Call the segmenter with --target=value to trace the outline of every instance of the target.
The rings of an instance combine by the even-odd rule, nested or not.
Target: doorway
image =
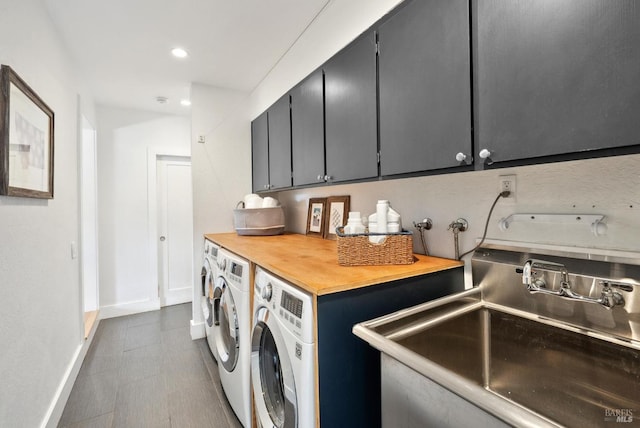
[[[158,290],[161,306],[173,305],[192,301],[193,279],[193,217],[191,163],[190,157],[165,155],[156,155],[156,172],[157,230]]]
[[[84,337],[87,338],[97,318],[99,307],[98,252],[98,228],[97,205],[97,146],[96,129],[85,117],[81,116],[82,125],[80,154],[81,158],[80,167],[80,173],[81,237],[81,276],[83,291],[84,325]]]

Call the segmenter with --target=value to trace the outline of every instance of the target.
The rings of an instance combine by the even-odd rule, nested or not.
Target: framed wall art
[[[17,74],[10,66],[2,65],[0,69],[0,195],[49,199],[53,198],[54,156],[54,113],[44,102]]]
[[[327,205],[325,219],[325,233],[324,237],[327,239],[337,239],[336,228],[342,226],[346,225],[350,208],[350,196],[335,196],[327,198]]]
[[[309,200],[307,224],[306,234],[311,236],[324,237],[325,225],[326,198],[310,198]]]

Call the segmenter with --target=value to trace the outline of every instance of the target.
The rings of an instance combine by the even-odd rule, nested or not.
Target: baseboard
[[[66,371],[49,408],[41,424],[41,428],[56,428],[60,421],[63,412],[81,367],[87,352],[92,342],[100,320],[98,319],[93,325],[86,339],[83,338],[81,343],[78,347]]]
[[[116,317],[157,310],[161,308],[159,298],[130,302],[100,307],[100,319],[106,319]]]
[[[185,303],[192,301],[192,296],[193,292],[191,287],[185,288],[174,290],[172,290],[170,296],[167,296],[162,303],[162,306],[167,306]]]
[[[206,337],[204,322],[194,322],[194,320],[190,320],[190,332],[192,340],[195,340],[200,339]]]

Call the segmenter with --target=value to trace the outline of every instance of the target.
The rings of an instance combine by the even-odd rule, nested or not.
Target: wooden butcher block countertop
[[[288,234],[272,236],[240,236],[235,233],[220,233],[218,234],[206,234],[205,238],[281,277],[291,283],[315,295],[323,295],[397,280],[450,269],[462,266],[462,262],[453,260],[416,254],[417,261],[410,265],[360,266],[339,266],[337,259],[337,242],[299,234]]]

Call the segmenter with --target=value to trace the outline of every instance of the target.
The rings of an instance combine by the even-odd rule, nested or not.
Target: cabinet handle
[[[325,175],[324,178],[324,180],[328,182],[329,181],[332,179],[332,176],[328,175]]]
[[[320,173],[317,177],[317,180],[320,181],[324,181],[324,176],[321,174]]]
[[[491,156],[491,152],[489,150],[485,148],[486,149],[482,149],[479,153],[480,158],[485,159],[489,158]]]

